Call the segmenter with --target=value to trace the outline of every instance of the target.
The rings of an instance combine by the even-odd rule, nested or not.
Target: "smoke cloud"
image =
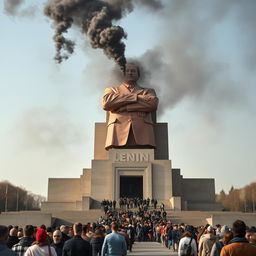
[[[158,0],[140,0],[136,1],[134,0],[134,3],[139,4],[137,5],[148,7],[153,10],[158,10],[163,8],[164,6],[162,2]]]
[[[74,51],[75,43],[71,40],[67,39],[63,34],[67,32],[72,26],[74,24],[80,28],[88,37],[92,48],[98,48],[102,49],[107,57],[114,60],[119,65],[122,71],[124,70],[126,62],[125,53],[125,45],[123,41],[127,36],[124,30],[121,26],[115,25],[113,23],[123,18],[126,14],[131,12],[134,7],[132,0],[53,0],[48,3],[45,8],[44,13],[54,21],[55,29],[55,34],[53,38],[56,46],[56,53],[55,60],[59,63],[68,58]],[[139,6],[144,6],[155,9],[160,9],[163,7],[160,1],[152,0],[140,0],[136,2]]]
[[[57,0],[53,1],[50,1],[45,8],[45,15],[54,20],[55,30],[54,40],[56,45],[56,50],[57,52],[55,58],[57,62],[61,63],[63,59],[67,59],[69,55],[73,53],[75,45],[73,41],[67,39],[63,36],[73,24],[77,25],[89,38],[90,43],[93,48],[101,48],[108,58],[114,59],[114,60],[123,70],[126,62],[125,55],[125,45],[122,40],[126,38],[126,34],[121,26],[113,25],[113,22],[121,19],[125,13],[132,10],[132,5],[131,1],[117,0],[111,1],[89,0]],[[63,49],[65,53],[62,53]]]
[[[23,113],[17,124],[16,123],[15,132],[18,136],[18,140],[24,147],[33,149],[34,148],[42,149],[47,151],[62,150],[67,150],[70,146],[79,144],[82,140],[81,130],[69,120],[69,115],[66,110],[60,107],[56,106],[57,107],[40,108],[36,108],[30,109]]]
[[[174,0],[167,3],[161,14],[163,18],[162,24],[163,30],[157,36],[159,39],[159,45],[150,50],[146,51],[143,55],[137,58],[143,67],[145,74],[140,81],[142,86],[156,88],[160,99],[160,113],[172,108],[178,103],[185,99],[194,100],[198,106],[207,106],[208,111],[214,112],[218,115],[220,109],[224,106],[232,106],[246,102],[246,92],[237,86],[239,81],[232,77],[230,70],[235,67],[238,63],[226,63],[221,59],[217,59],[213,57],[211,46],[214,42],[214,28],[222,22],[232,19],[233,24],[238,25],[234,31],[233,36],[241,48],[241,57],[245,59],[245,64],[250,66],[248,70],[256,67],[256,58],[255,46],[252,45],[256,38],[256,30],[253,28],[256,23],[256,17],[251,10],[256,10],[256,2],[252,0],[246,1],[245,5],[240,1],[204,1],[194,0],[192,5],[190,1],[184,1]]]
[[[33,6],[32,4],[26,7],[22,7],[25,5],[25,0],[4,0],[4,10],[6,14],[13,16],[30,17],[34,15],[37,10],[37,8],[34,4]]]
[[[224,107],[229,107],[240,106],[247,101],[246,91],[242,90],[236,78],[232,77],[238,64],[242,66],[242,63],[232,63],[215,57],[212,51],[212,46],[215,42],[216,33],[215,28],[221,24],[230,22],[234,28],[232,36],[239,46],[240,57],[245,60],[244,68],[249,67],[248,71],[256,67],[256,53],[254,44],[256,37],[256,30],[253,28],[256,23],[256,17],[253,12],[256,8],[256,2],[252,0],[246,1],[246,5],[238,0],[233,1],[229,0],[224,2],[219,0],[213,1],[207,0],[203,2],[198,0],[189,1],[172,0],[174,1],[165,1],[164,8],[161,8],[161,17],[156,13],[159,17],[161,30],[155,36],[159,39],[157,45],[140,56],[134,57],[131,61],[136,60],[141,67],[141,77],[138,83],[144,87],[151,87],[156,89],[160,100],[159,110],[160,114],[169,109],[171,109],[177,104],[187,99],[195,102],[199,109],[207,112],[207,116],[211,116],[211,120],[215,120]],[[110,64],[103,61],[99,56],[95,55],[93,61],[86,67],[86,73],[102,91],[104,87],[117,86],[120,82],[120,73],[117,69],[111,70]],[[228,39],[227,44],[227,50],[232,39]],[[100,70],[100,81],[96,73]]]
[[[15,15],[18,9],[24,2],[24,0],[5,0],[4,3],[4,9],[6,13],[13,15]]]

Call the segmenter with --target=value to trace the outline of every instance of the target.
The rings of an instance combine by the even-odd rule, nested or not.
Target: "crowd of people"
[[[153,200],[149,200],[123,199],[119,201],[120,209],[116,209],[116,205],[110,206],[110,200],[104,200],[108,208],[102,216],[94,223],[87,223],[83,225],[80,222],[70,226],[63,225],[59,227],[46,227],[43,225],[36,227],[28,225],[23,229],[16,226],[0,226],[0,255],[3,256],[49,256],[85,256],[126,255],[128,250],[132,252],[134,242],[148,241],[152,241],[160,243],[169,249],[176,252],[180,256],[184,255],[203,256],[256,256],[256,227],[247,227],[243,221],[239,220],[235,221],[232,227],[218,225],[215,227],[208,225],[200,227],[194,227],[183,223],[179,224],[172,223],[172,220],[168,218],[164,207],[159,208],[155,208]]]
[[[138,198],[140,197],[131,198],[123,197],[125,198],[120,198],[118,202],[119,204],[120,209],[126,209],[139,208],[148,209],[150,206],[154,208],[154,209],[158,209],[157,208],[158,201],[155,199],[149,199],[151,198],[144,199]],[[117,203],[116,200],[108,200],[104,199],[101,203],[101,209],[104,210],[105,214],[108,210],[115,210],[116,208]],[[160,209],[163,210],[164,210],[164,203],[161,203],[160,205]]]

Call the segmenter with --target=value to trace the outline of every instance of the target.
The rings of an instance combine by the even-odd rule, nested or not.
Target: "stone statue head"
[[[135,82],[139,79],[140,75],[140,70],[138,66],[134,63],[131,62],[126,64],[126,70],[125,68],[124,78],[125,82]]]

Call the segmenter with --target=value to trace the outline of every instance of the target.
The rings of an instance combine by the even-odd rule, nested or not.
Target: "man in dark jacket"
[[[19,241],[18,237],[17,236],[18,230],[16,228],[12,228],[9,232],[9,236],[7,244],[8,248],[10,248],[11,249],[13,245],[17,244]]]
[[[74,235],[72,238],[65,242],[63,249],[63,251],[62,256],[90,256],[92,255],[90,243],[87,241],[83,240],[81,236],[82,232],[82,224],[80,223],[76,223],[73,225]]]
[[[26,254],[25,253],[28,247],[30,247],[35,240],[34,237],[34,227],[31,225],[26,225],[24,231],[24,237],[16,244],[12,247],[12,249],[18,256],[22,256]]]
[[[51,245],[55,250],[57,254],[57,256],[62,256],[62,252],[64,243],[63,244],[62,238],[62,234],[60,230],[55,230],[53,233],[53,243],[52,241]]]

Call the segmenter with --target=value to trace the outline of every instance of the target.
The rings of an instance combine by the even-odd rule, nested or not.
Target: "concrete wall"
[[[152,174],[153,180],[152,185],[153,183],[153,198],[159,200],[169,200],[172,196],[171,172],[171,161],[169,160],[154,160],[153,163]]]
[[[186,205],[187,207],[182,210],[197,211],[220,211],[221,209],[220,205],[218,203],[212,202],[207,202],[202,201],[198,202],[190,201],[186,201]]]
[[[92,162],[92,166],[91,183],[92,181],[91,190],[91,195],[92,199],[96,200],[101,201],[104,199],[112,199],[112,188],[113,184],[112,173],[112,165],[111,161],[105,160],[93,160]]]
[[[82,194],[81,196],[80,178],[49,178],[48,183],[48,202],[73,202],[81,200]]]
[[[215,188],[214,179],[182,179],[181,189],[182,193],[181,195],[183,200],[187,201],[204,202],[215,202]]]
[[[77,202],[50,202],[46,201],[48,202],[43,202],[41,206],[41,211],[48,212],[60,211],[67,210],[77,210]]]
[[[81,175],[81,192],[82,196],[86,196],[87,197],[91,195],[91,180],[92,170],[88,168],[84,168],[83,171],[83,175]]]
[[[211,225],[215,226],[216,224],[227,225],[230,227],[232,227],[233,222],[239,219],[239,220],[243,220],[246,224],[248,226],[256,226],[256,213],[241,213],[237,212],[237,213],[232,212],[230,213],[226,213],[220,214],[222,213],[215,214],[213,213],[211,217],[208,220]]]
[[[52,215],[48,213],[24,211],[25,212],[10,212],[4,213],[4,212],[0,214],[0,221],[1,225],[7,225],[5,226],[11,225],[15,226],[16,225],[23,228],[27,225],[40,226],[38,225],[44,224],[47,226],[51,226],[52,222]]]
[[[180,197],[182,193],[182,176],[180,174],[180,169],[172,169],[172,196],[176,197]]]
[[[108,158],[108,155],[106,150],[105,149],[105,144],[107,132],[107,128],[106,123],[95,123],[95,129],[94,146],[94,159],[97,160],[104,160]]]

